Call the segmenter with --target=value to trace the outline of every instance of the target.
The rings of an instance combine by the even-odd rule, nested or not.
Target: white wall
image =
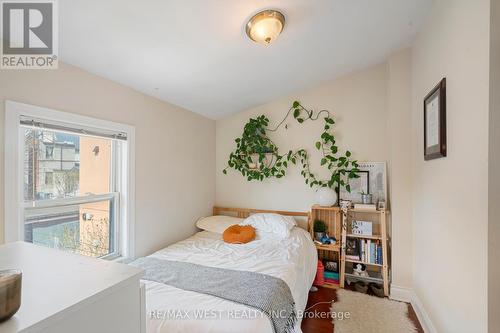
[[[427,22],[416,38],[412,54],[413,74],[412,144],[414,251],[414,275],[413,284],[416,295],[420,300],[438,332],[487,332],[487,290],[488,162],[489,34],[489,0],[441,0],[435,2]],[[447,127],[448,157],[429,161],[423,161],[423,98],[443,77],[447,77]]]
[[[392,262],[393,284],[405,288],[410,288],[412,281],[411,241],[410,188],[410,129],[411,61],[409,49],[394,53],[387,62],[295,94],[217,121],[216,146],[217,150],[216,165],[216,203],[223,206],[308,211],[314,202],[314,191],[305,184],[299,168],[295,166],[289,167],[286,177],[279,179],[270,179],[263,182],[249,182],[234,170],[230,170],[226,176],[221,173],[226,164],[229,154],[235,147],[234,139],[240,135],[248,119],[263,114],[270,118],[270,127],[274,127],[284,116],[294,100],[300,100],[303,105],[316,110],[325,109],[332,111],[336,121],[334,129],[339,145],[343,149],[347,148],[353,152],[354,158],[367,161],[388,161],[389,194],[393,209],[392,218],[392,237],[393,251]],[[276,133],[270,133],[271,137],[282,151],[295,150],[303,147],[310,153],[313,171],[320,171],[320,153],[313,147],[321,134],[323,125],[322,121],[308,122],[300,125],[291,117],[288,121],[289,127],[287,131],[283,128]]]
[[[334,129],[340,149],[347,148],[353,152],[353,157],[360,160],[377,161],[387,161],[389,156],[389,149],[387,143],[387,72],[386,65],[382,64],[360,72],[278,100],[222,119],[217,121],[216,148],[217,152],[216,163],[216,204],[227,206],[308,211],[314,202],[314,191],[306,185],[301,175],[299,166],[289,167],[287,176],[281,179],[268,179],[261,183],[256,181],[249,182],[234,170],[230,170],[226,176],[221,173],[226,164],[229,154],[235,147],[234,139],[240,136],[244,125],[249,118],[264,114],[270,119],[270,127],[274,127],[284,116],[295,99],[299,100],[306,107],[317,110],[324,109],[332,111],[336,122]],[[311,155],[312,172],[323,171],[320,165],[320,152],[313,147],[322,132],[324,124],[322,121],[306,122],[300,126],[291,116],[287,122],[289,126],[288,131],[283,127],[277,132],[269,135],[282,151],[295,150],[305,147]]]
[[[500,332],[500,286],[500,204],[500,106],[500,1],[491,1],[490,28],[490,95],[489,140],[489,169],[488,173],[489,181],[489,199],[488,203],[489,207],[488,236],[488,328],[489,332]]]
[[[147,96],[131,89],[94,75],[72,66],[60,63],[59,70],[20,70],[0,71],[0,239],[3,239],[4,195],[10,195],[4,193],[4,120],[5,116],[4,103],[7,99],[132,125],[136,127],[136,255],[145,255],[170,243],[187,237],[195,231],[194,221],[200,216],[210,214],[215,195],[214,167],[215,163],[215,122],[180,108]]]
[[[388,129],[387,134],[390,153],[390,189],[392,228],[392,236],[391,243],[392,251],[391,262],[392,274],[391,293],[393,297],[405,299],[406,295],[397,295],[399,289],[407,294],[408,289],[412,286],[413,269],[412,220],[412,198],[410,189],[412,185],[411,160],[411,110],[411,49],[405,49],[391,55],[388,60]]]

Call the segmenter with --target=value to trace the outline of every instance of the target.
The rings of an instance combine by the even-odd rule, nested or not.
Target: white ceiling
[[[59,4],[60,12],[60,59],[94,73],[211,118],[219,118],[272,100],[276,98],[376,63],[382,62],[390,52],[408,44],[426,16],[433,0],[162,0],[60,0]],[[245,36],[244,25],[254,13],[267,8],[279,9],[287,17],[283,34],[270,47],[253,43]]]

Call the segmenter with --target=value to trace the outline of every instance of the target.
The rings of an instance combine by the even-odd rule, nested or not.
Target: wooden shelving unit
[[[350,209],[345,216],[341,211],[342,221],[341,254],[340,267],[340,287],[343,289],[346,277],[352,280],[361,280],[365,282],[372,282],[382,284],[385,296],[389,295],[388,259],[387,248],[388,250],[387,227],[387,217],[388,211],[364,210]],[[346,259],[345,246],[348,238],[363,239],[374,241],[380,241],[382,249],[382,264],[371,263],[359,260]],[[351,222],[356,220],[361,221],[368,221],[372,222],[372,235],[365,235],[353,234],[351,228]],[[366,265],[370,277],[360,277],[352,274],[352,264],[361,263]]]
[[[330,236],[334,236],[338,243],[331,245],[321,245],[315,243],[318,253],[318,257],[321,261],[323,259],[337,261],[339,266],[339,276],[341,272],[340,267],[341,239],[342,233],[342,215],[339,207],[323,207],[315,204],[311,209],[309,224],[309,230],[314,241],[313,221],[317,220],[321,220],[327,224],[327,232]],[[333,288],[339,288],[340,284],[325,283],[322,287]]]

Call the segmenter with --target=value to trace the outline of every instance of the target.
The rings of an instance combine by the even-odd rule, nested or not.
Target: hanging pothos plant
[[[301,175],[305,178],[305,182],[311,187],[327,187],[335,189],[342,187],[350,192],[349,179],[358,178],[358,162],[352,158],[350,150],[342,154],[338,150],[332,128],[335,122],[329,111],[321,110],[315,115],[312,110],[308,110],[295,100],[283,120],[273,129],[268,129],[269,119],[263,115],[251,119],[245,124],[242,136],[235,139],[237,149],[229,154],[228,166],[222,172],[227,175],[227,169],[232,168],[240,172],[248,181],[257,180],[261,181],[267,178],[273,177],[280,178],[285,176],[289,164],[299,164],[302,168]],[[290,150],[284,154],[280,154],[278,148],[268,136],[266,132],[274,132],[281,126],[292,112],[295,120],[301,124],[308,120],[316,121],[323,113],[324,129],[319,139],[315,144],[316,149],[322,151],[321,166],[326,167],[331,174],[330,179],[320,180],[310,171],[309,156],[305,149],[300,149],[294,152]]]

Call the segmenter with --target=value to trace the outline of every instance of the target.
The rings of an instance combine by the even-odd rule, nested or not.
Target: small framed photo
[[[424,99],[424,159],[428,160],[445,157],[447,153],[446,140],[446,78],[443,78],[429,93]]]

